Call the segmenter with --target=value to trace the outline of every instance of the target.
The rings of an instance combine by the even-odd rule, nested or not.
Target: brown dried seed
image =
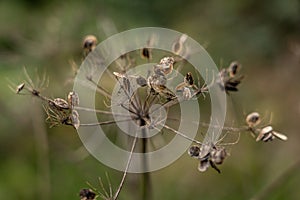
[[[147,85],[147,81],[144,77],[140,76],[139,75],[136,79],[137,84],[141,86],[142,87],[148,86]]]
[[[93,35],[88,35],[84,38],[83,43],[83,47],[84,49],[87,53],[92,51],[94,50],[96,46],[98,41],[97,42],[97,38]]]
[[[227,70],[228,70],[229,74],[230,77],[234,77],[238,72],[240,68],[240,64],[236,61],[235,61],[231,63]]]
[[[190,86],[194,85],[194,80],[191,72],[188,72],[184,78],[184,82],[189,86]]]
[[[149,60],[152,58],[151,54],[151,50],[148,48],[145,48],[141,49],[141,57],[144,58],[145,58]]]
[[[73,91],[71,93],[70,91],[67,98],[68,100],[68,102],[71,107],[78,106],[79,104],[79,97],[77,93]]]
[[[21,83],[21,84],[17,86],[16,92],[17,94],[21,92],[24,88],[25,87],[25,83]]]
[[[277,131],[272,131],[272,134],[276,137],[281,140],[285,141],[289,138],[287,136],[281,133],[275,132]]]
[[[59,98],[55,98],[54,100],[49,102],[50,106],[54,106],[58,109],[60,110],[63,109],[69,109],[69,105],[67,101],[63,99]]]
[[[271,133],[273,130],[272,126],[267,126],[263,128],[262,128],[259,133],[259,134],[256,139],[256,141],[264,140],[264,138],[268,138],[269,140],[270,136],[270,133],[272,136],[272,133]]]
[[[258,125],[261,121],[259,113],[255,112],[251,112],[253,113],[248,114],[246,118],[246,122],[249,127],[253,127]]]
[[[201,172],[205,172],[208,168],[210,165],[209,159],[203,159],[205,160],[200,160],[198,166],[198,170]]]
[[[188,151],[188,154],[192,157],[198,157],[200,153],[200,147],[196,145],[194,145],[190,147]]]
[[[173,65],[175,61],[173,57],[165,57],[161,59],[159,64],[154,66],[154,72],[156,73],[160,72],[164,74],[165,75],[166,75],[170,74],[173,70]]]
[[[96,193],[94,192],[90,189],[84,189],[80,190],[80,191],[79,195],[81,199],[82,200],[95,200],[96,196]]]
[[[188,87],[184,87],[183,89],[182,96],[184,100],[190,100],[192,96],[190,89]]]
[[[216,164],[222,164],[227,155],[227,153],[225,149],[226,148],[219,148],[221,149],[216,149],[212,150],[211,154],[211,158],[212,162],[214,162]]]
[[[73,126],[74,126],[75,129],[78,129],[80,125],[79,115],[77,111],[76,110],[72,110],[72,112],[70,116],[71,121]]]

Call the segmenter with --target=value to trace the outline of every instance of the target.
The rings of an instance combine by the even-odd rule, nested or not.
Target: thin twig
[[[120,183],[118,188],[115,194],[113,199],[115,200],[117,199],[122,188],[123,187],[126,176],[131,162],[131,160],[135,146],[136,146],[138,131],[136,131],[134,139],[132,145],[128,160],[126,165],[125,170],[123,174],[123,176]]]

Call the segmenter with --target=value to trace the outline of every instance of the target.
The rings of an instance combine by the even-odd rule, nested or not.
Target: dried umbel
[[[90,189],[81,189],[79,195],[81,200],[95,200],[97,196],[95,192]]]

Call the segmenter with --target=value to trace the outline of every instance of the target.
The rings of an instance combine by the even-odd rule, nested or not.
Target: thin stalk
[[[142,142],[142,149],[143,157],[142,164],[144,173],[143,174],[142,194],[142,198],[143,200],[147,200],[151,199],[151,192],[152,188],[151,187],[151,183],[150,172],[148,172],[148,161],[146,156],[145,155],[147,152],[147,144],[148,140],[146,136],[147,133],[145,128],[142,128],[142,137],[143,135]]]
[[[137,130],[132,144],[132,145],[128,160],[126,165],[124,173],[118,188],[113,198],[115,200],[117,199],[122,188],[124,184],[125,179],[130,165],[134,149],[136,145],[137,140],[137,136],[138,132]]]

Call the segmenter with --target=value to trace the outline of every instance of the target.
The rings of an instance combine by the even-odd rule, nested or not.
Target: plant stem
[[[143,157],[142,164],[144,173],[143,174],[142,194],[142,198],[143,200],[147,200],[151,199],[151,189],[152,191],[151,184],[150,174],[148,171],[148,161],[146,155],[145,157],[145,153],[147,153],[147,144],[148,140],[146,136],[147,133],[145,128],[142,128],[142,137],[143,135],[142,142],[142,149]]]

